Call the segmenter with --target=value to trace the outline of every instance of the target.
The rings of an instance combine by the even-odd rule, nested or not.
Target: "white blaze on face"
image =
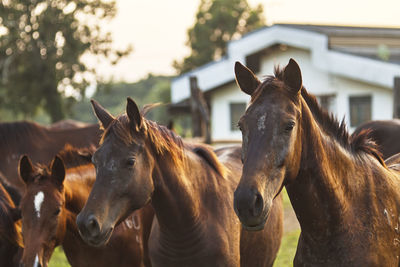
[[[266,115],[262,115],[261,118],[260,116],[257,122],[257,126],[258,130],[262,133],[264,133],[264,131],[266,127],[265,125]]]
[[[34,198],[34,205],[36,213],[38,218],[40,218],[40,214],[41,206],[43,202],[44,198],[44,193],[41,191],[37,193]]]
[[[39,260],[38,255],[36,255],[33,267],[38,267],[39,265]]]

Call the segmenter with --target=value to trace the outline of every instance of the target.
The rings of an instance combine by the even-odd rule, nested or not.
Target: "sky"
[[[113,66],[100,62],[95,62],[98,72],[105,79],[112,78],[117,81],[133,82],[146,77],[149,73],[171,75],[176,74],[171,64],[175,60],[180,60],[191,53],[186,45],[187,39],[187,31],[195,22],[195,16],[200,0],[117,0],[118,13],[114,19],[104,27],[112,32],[115,48],[123,48],[129,45],[133,45],[133,51],[130,56],[120,61],[117,65]],[[289,23],[336,25],[390,27],[400,28],[400,0],[284,0],[247,0],[252,7],[258,4],[263,5],[267,24]]]

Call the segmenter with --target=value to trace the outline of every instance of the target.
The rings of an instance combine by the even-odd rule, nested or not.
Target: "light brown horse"
[[[95,170],[91,160],[90,150],[78,150],[68,146],[55,157],[49,168],[40,166],[33,166],[27,156],[22,157],[20,163],[20,170],[21,176],[26,183],[26,192],[21,201],[22,224],[25,247],[22,259],[21,266],[28,267],[46,266],[56,246],[62,245],[68,260],[72,266],[108,266],[150,266],[147,254],[147,242],[151,227],[152,218],[154,213],[149,206],[130,214],[128,218],[115,229],[108,245],[96,248],[88,245],[80,238],[75,221],[77,215],[86,201],[95,179]]]
[[[21,226],[20,222],[16,222],[20,219],[20,213],[14,202],[11,197],[8,191],[6,190],[7,186],[3,186],[3,181],[0,180],[0,267],[14,267],[18,266],[20,257],[21,257],[22,253],[23,242],[21,232]]]
[[[282,197],[276,198],[272,207],[271,215],[263,232],[257,233],[248,232],[242,228],[233,210],[233,192],[241,174],[240,147],[233,147],[216,150],[217,155],[207,146],[199,144],[188,144],[173,132],[166,128],[144,118],[134,101],[128,97],[127,113],[115,118],[96,102],[92,102],[96,114],[105,130],[101,141],[101,145],[93,157],[97,172],[97,178],[85,207],[78,216],[77,223],[83,238],[90,244],[99,245],[106,243],[115,225],[133,211],[149,203],[153,206],[156,216],[153,226],[149,243],[150,257],[153,266],[272,266],[280,244],[282,232]]]
[[[14,187],[18,188],[20,192],[24,192],[24,183],[19,179],[18,172],[18,161],[22,155],[26,154],[30,156],[33,163],[39,163],[46,164],[51,161],[56,154],[68,143],[74,146],[84,148],[93,145],[97,145],[101,134],[98,125],[91,125],[79,128],[59,129],[54,129],[45,127],[33,122],[22,121],[18,122],[0,123],[0,176]]]
[[[272,200],[285,185],[296,215],[301,225],[301,233],[294,262],[294,266],[399,266],[400,246],[400,180],[399,173],[386,166],[374,145],[363,132],[351,139],[343,122],[339,124],[334,117],[321,108],[314,97],[308,93],[302,85],[302,75],[298,65],[292,58],[283,70],[275,69],[275,76],[271,76],[260,82],[251,71],[239,63],[235,65],[236,80],[242,91],[251,96],[251,102],[239,123],[243,136],[243,157],[244,165],[241,180],[235,194],[235,205],[238,216],[243,224],[256,229],[266,221],[270,213]],[[250,209],[260,211],[253,214]],[[261,199],[258,203],[255,199]]]

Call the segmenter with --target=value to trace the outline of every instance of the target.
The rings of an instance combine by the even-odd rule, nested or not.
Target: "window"
[[[230,118],[231,128],[230,126],[231,131],[238,131],[238,129],[237,124],[241,116],[245,113],[246,107],[246,103],[230,103]]]
[[[350,97],[350,121],[351,127],[356,127],[365,122],[371,120],[371,96],[354,96]]]

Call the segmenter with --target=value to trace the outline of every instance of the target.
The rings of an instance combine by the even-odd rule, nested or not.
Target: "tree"
[[[225,55],[227,42],[231,40],[265,25],[263,15],[262,17],[263,9],[260,5],[253,9],[248,5],[247,0],[201,0],[199,8],[197,12],[195,25],[188,30],[188,41],[187,45],[191,48],[191,55],[187,57],[181,62],[174,61],[173,66],[180,73],[184,73],[211,61],[219,58]]]
[[[102,30],[101,22],[112,19],[116,13],[115,1],[93,0],[2,0],[0,7],[0,104],[2,108],[8,108],[16,114],[22,113],[26,117],[32,117],[41,107],[48,114],[53,122],[62,119],[73,101],[73,97],[65,98],[67,94],[79,96],[83,95],[90,81],[96,74],[95,69],[86,66],[82,61],[82,55],[94,55],[102,57],[114,64],[122,57],[130,53],[131,47],[119,51],[112,48],[112,41],[111,34]]]

